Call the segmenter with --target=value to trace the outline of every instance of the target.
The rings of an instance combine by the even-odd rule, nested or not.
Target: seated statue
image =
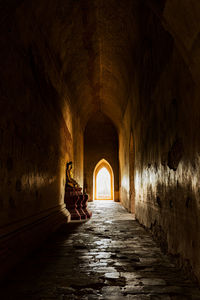
[[[71,177],[73,177],[72,172],[72,161],[70,161],[70,162],[66,164],[66,186],[69,187],[79,187],[79,184]]]

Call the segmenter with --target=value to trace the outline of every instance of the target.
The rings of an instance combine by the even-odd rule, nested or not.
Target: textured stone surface
[[[200,125],[199,104],[199,98],[200,92],[197,73],[199,63],[193,52],[197,51],[199,57],[199,19],[197,15],[200,8],[200,3],[187,1],[179,7],[180,1],[162,1],[163,5],[159,8],[155,1],[149,1],[146,8],[141,8],[141,38],[138,45],[142,50],[141,60],[138,61],[138,88],[136,93],[138,101],[133,102],[132,116],[134,120],[135,160],[135,207],[136,217],[141,223],[150,228],[165,249],[179,257],[180,264],[193,271],[200,279],[200,238],[200,230],[199,165],[200,161],[199,156],[200,138],[198,129]],[[152,11],[148,10],[151,6]]]
[[[174,262],[167,256],[162,253],[150,236],[134,219],[133,215],[129,214],[120,204],[110,201],[96,201],[89,205],[93,212],[93,218],[87,222],[81,224],[75,223],[71,223],[61,229],[59,233],[55,234],[46,244],[26,261],[2,283],[0,290],[0,298],[11,300],[18,299],[22,300],[29,299],[37,300],[48,299],[111,299],[133,299],[144,300],[148,299],[155,300],[169,300],[200,299],[200,292],[199,287],[186,278],[187,277],[176,268]]]

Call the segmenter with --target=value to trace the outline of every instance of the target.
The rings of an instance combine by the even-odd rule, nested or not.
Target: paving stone
[[[99,299],[118,300],[124,299],[147,300],[200,300],[200,293],[199,286],[192,282],[176,267],[172,258],[163,254],[152,239],[151,235],[134,220],[134,216],[128,213],[120,204],[110,201],[96,201],[90,204],[90,209],[94,212],[91,220],[78,224],[69,224],[53,235],[44,246],[17,268],[0,286],[0,299],[5,300],[43,300],[71,300],[80,299],[95,300]]]
[[[158,278],[142,278],[141,281],[144,285],[152,285],[156,286],[159,285],[157,286],[162,285],[166,285],[166,281],[162,279]]]
[[[110,279],[116,279],[120,277],[120,274],[116,272],[112,273],[105,273],[105,278]]]

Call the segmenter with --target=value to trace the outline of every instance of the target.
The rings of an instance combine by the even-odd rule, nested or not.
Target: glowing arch
[[[99,161],[96,166],[93,173],[93,199],[96,200],[100,200],[98,199],[97,190],[97,186],[98,174],[100,174],[99,172],[105,168],[104,173],[107,173],[105,172],[106,170],[109,174],[110,178],[110,183],[109,181],[110,187],[110,195],[106,197],[100,198],[102,200],[114,200],[114,176],[112,168],[110,164],[104,159],[103,159]]]

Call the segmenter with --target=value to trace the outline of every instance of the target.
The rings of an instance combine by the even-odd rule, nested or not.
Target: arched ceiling
[[[84,125],[92,114],[96,111],[100,110],[111,118],[116,125],[120,123],[130,92],[130,79],[132,71],[132,48],[135,36],[131,33],[134,29],[134,25],[132,15],[134,1],[118,1],[117,6],[115,0],[110,1],[71,1],[71,8],[62,6],[64,19],[66,16],[66,11],[69,16],[68,21],[63,27],[57,26],[63,30],[59,34],[63,36],[58,41],[62,42],[61,47],[57,47],[57,51],[63,50],[60,56],[63,63],[63,72],[67,82],[71,97],[80,113]],[[57,21],[61,25],[61,14],[58,10]],[[68,7],[70,2],[68,0]]]
[[[62,80],[66,84],[68,96],[70,101],[80,114],[83,126],[85,125],[92,114],[97,111],[101,111],[109,117],[117,127],[121,120],[124,112],[131,89],[130,79],[132,80],[134,71],[132,60],[134,44],[136,41],[136,23],[137,7],[138,1],[133,1],[129,0],[121,1],[111,0],[107,1],[97,0],[96,1],[78,0],[37,0],[33,1],[25,1],[23,5],[19,8],[26,11],[26,15],[29,14],[27,21],[27,26],[31,28],[33,35],[33,48],[37,42],[36,34],[39,31],[46,44],[46,47],[53,59],[58,69],[61,69]],[[26,25],[23,20],[23,30],[26,31]],[[33,23],[28,22],[31,18]]]
[[[27,0],[9,1],[2,10],[6,16],[6,9],[12,11],[11,6],[16,10],[19,26],[19,36],[23,34],[21,38],[27,40],[26,46],[41,54],[43,62],[48,55],[54,65],[54,69],[49,70],[48,59],[43,67],[44,71],[58,90],[59,83],[55,83],[59,79],[65,87],[67,96],[72,105],[79,113],[84,128],[87,122],[94,112],[101,111],[111,119],[118,128],[121,122],[129,97],[133,95],[135,72],[138,67],[137,60],[142,61],[151,56],[151,46],[152,42],[145,33],[148,29],[148,22],[145,21],[144,16],[152,12],[174,39],[187,62],[186,50],[183,51],[179,37],[184,29],[181,22],[184,16],[184,10],[176,19],[173,11],[177,11],[178,0],[174,1],[173,6],[170,1],[164,0],[159,1],[151,0],[146,1],[142,0],[93,0],[37,0],[31,1]],[[157,49],[156,31],[152,33],[154,48]],[[194,37],[196,32],[194,28],[198,27],[196,23],[191,28]],[[197,70],[192,66],[195,78]],[[58,74],[56,81],[54,77],[55,70]],[[190,10],[195,13],[194,9],[189,4]],[[146,70],[142,69],[140,74],[145,74]],[[162,46],[157,50],[162,53]]]

